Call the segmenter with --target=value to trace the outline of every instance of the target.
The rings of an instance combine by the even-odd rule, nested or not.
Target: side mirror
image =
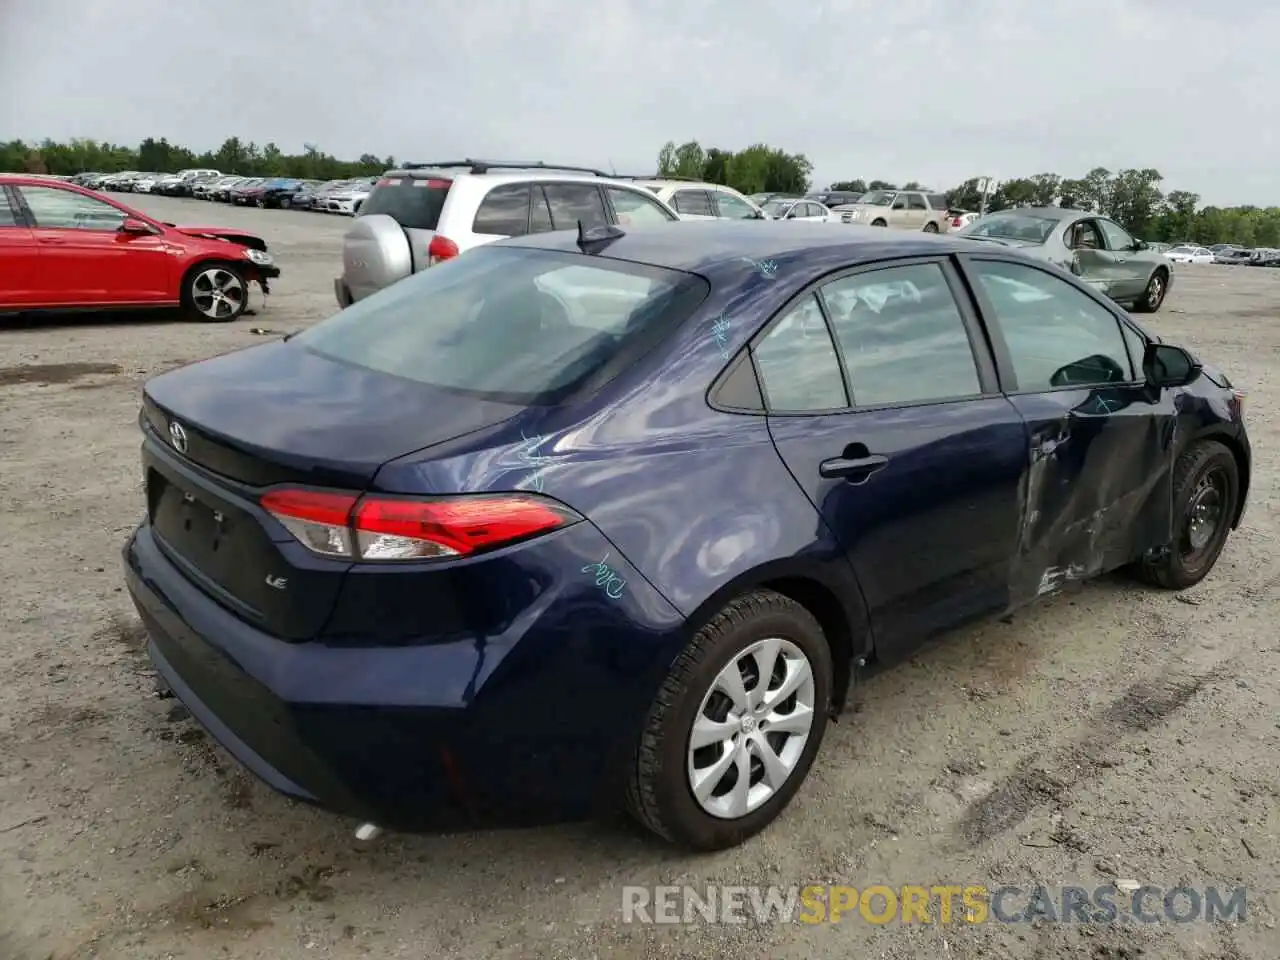
[[[1144,351],[1143,370],[1147,383],[1154,387],[1160,388],[1185,386],[1195,380],[1201,373],[1202,365],[1195,356],[1183,348],[1171,344],[1159,343],[1150,343]]]
[[[144,221],[134,217],[126,217],[121,224],[119,228],[119,232],[133,235],[150,235],[156,232],[149,224]]]
[[[1141,251],[1149,249],[1149,245],[1145,240],[1137,239],[1134,243],[1133,248],[1137,251]]]

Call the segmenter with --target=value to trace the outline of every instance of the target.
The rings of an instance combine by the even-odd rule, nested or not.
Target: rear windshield
[[[704,279],[680,271],[565,253],[493,245],[482,247],[393,284],[291,339],[328,358],[461,393],[509,403],[540,404],[557,402],[595,378],[608,378],[686,319],[710,291]]]
[[[1044,244],[1060,221],[1054,219],[1014,213],[1004,214],[992,214],[975,221],[962,231],[964,236],[1017,240],[1035,244]]]
[[[390,216],[406,229],[435,230],[451,184],[448,180],[416,178],[406,176],[385,178],[378,180],[371,193],[361,206],[361,215],[382,214]]]

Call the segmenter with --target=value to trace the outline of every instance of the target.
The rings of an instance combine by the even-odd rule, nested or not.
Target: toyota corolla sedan
[[[1087,578],[1122,568],[1163,589],[1185,589],[1209,575],[1244,509],[1252,468],[1241,393],[1223,373],[1148,331],[1071,274],[1002,246],[915,233],[788,223],[714,221],[539,234],[489,245],[391,286],[301,333],[165,373],[146,383],[140,419],[147,514],[124,548],[125,575],[159,674],[202,724],[244,765],[281,792],[384,827],[419,830],[461,814],[476,823],[580,818],[623,804],[654,833],[691,849],[718,849],[741,842],[777,818],[801,787],[862,663],[898,659],[926,638],[980,615],[1000,615]]]

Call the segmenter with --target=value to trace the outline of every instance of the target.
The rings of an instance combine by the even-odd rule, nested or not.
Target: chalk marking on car
[[[596,586],[602,587],[606,595],[615,600],[622,597],[627,581],[617,576],[615,570],[606,563],[609,556],[607,551],[603,558],[598,562],[584,566],[581,572],[594,575]]]

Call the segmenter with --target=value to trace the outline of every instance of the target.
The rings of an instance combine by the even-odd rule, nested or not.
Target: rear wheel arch
[[[870,657],[874,651],[874,643],[860,589],[851,570],[847,582],[837,585],[812,569],[798,569],[784,561],[754,568],[734,578],[701,603],[687,619],[688,637],[692,637],[737,598],[761,589],[774,591],[796,601],[816,619],[822,630],[831,652],[833,670],[832,707],[837,713],[843,709],[852,685],[854,662],[861,657]]]

